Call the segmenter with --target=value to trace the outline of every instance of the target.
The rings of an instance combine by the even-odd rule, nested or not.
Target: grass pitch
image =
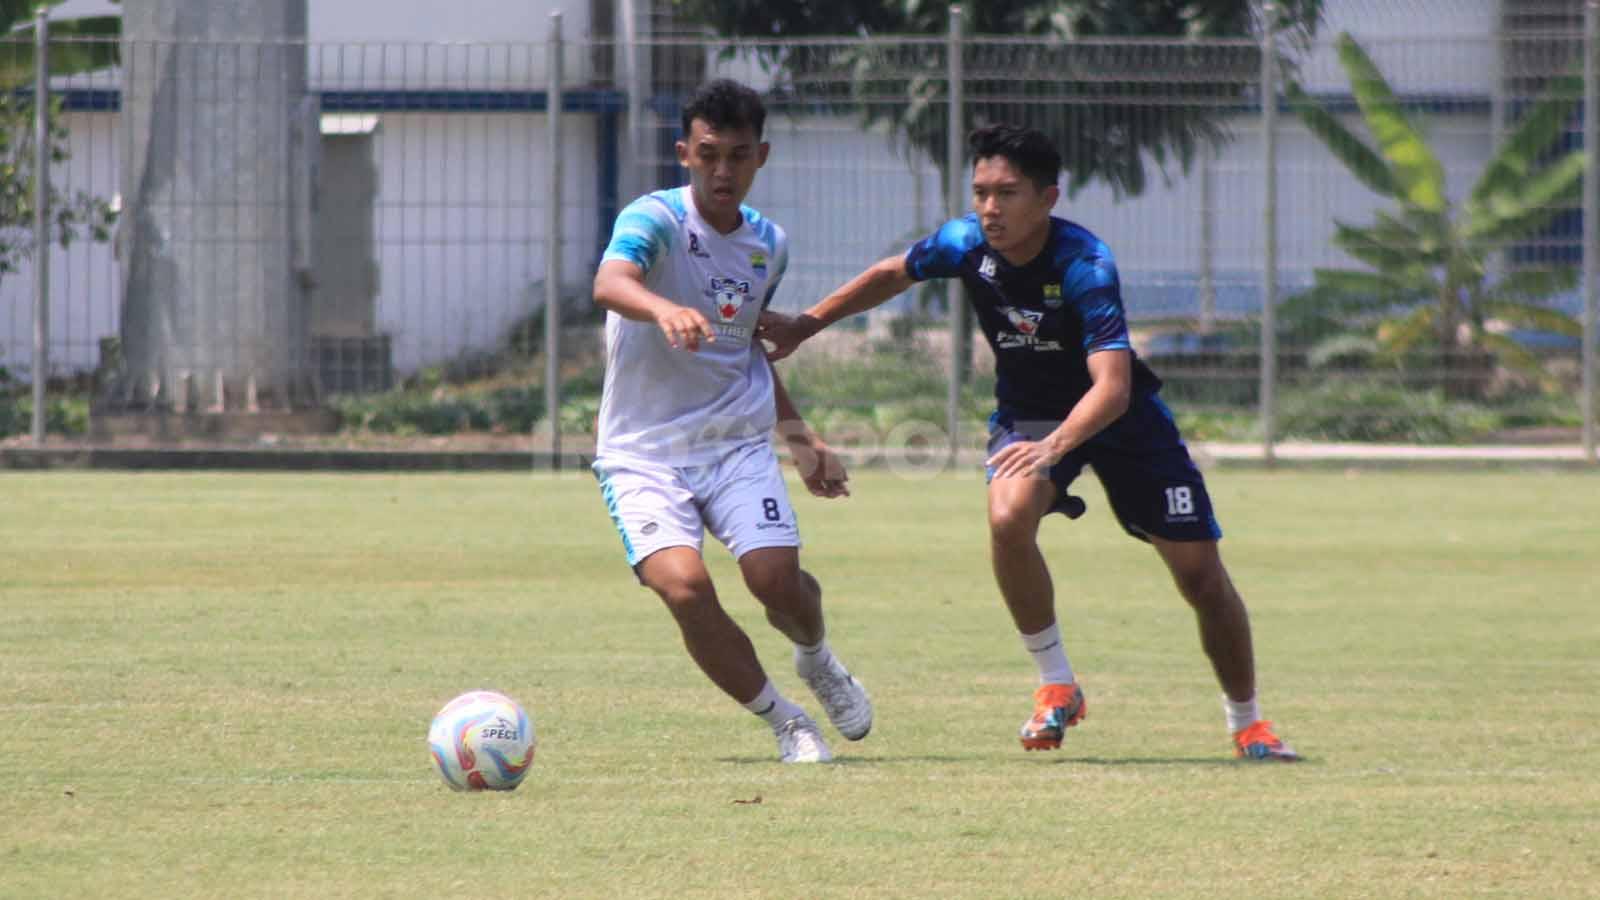
[[[687,659],[667,614],[632,579],[593,482],[583,475],[340,476],[205,474],[0,475],[0,896],[162,897],[1016,897],[1587,897],[1600,882],[1600,482],[1588,473],[1223,472],[1212,475],[1228,564],[1253,613],[1264,710],[1309,760],[1295,767],[1231,762],[1217,693],[1189,616],[1151,550],[1119,534],[1096,487],[1087,519],[1043,526],[1071,655],[1089,696],[1089,717],[1058,754],[1022,754],[1014,737],[1035,679],[991,583],[979,477],[856,473],[854,498],[824,504],[793,488],[807,544],[803,559],[824,584],[834,645],[875,695],[877,726],[859,745],[834,740],[835,766],[781,767],[766,728],[712,688]],[[529,781],[511,795],[455,795],[433,773],[423,738],[432,713],[456,692],[488,686],[520,698],[534,715],[541,746]],[[747,627],[780,687],[816,711],[720,547],[707,548],[725,603]]]

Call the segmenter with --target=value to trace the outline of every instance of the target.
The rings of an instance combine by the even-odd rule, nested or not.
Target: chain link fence
[[[120,42],[120,64],[48,80],[58,139],[50,168],[58,230],[41,258],[31,226],[31,109],[24,45],[0,43],[13,82],[0,118],[7,168],[0,179],[0,432],[25,434],[29,387],[45,379],[51,436],[95,432],[94,420],[157,415],[178,421],[328,406],[369,427],[530,431],[554,423],[566,449],[591,442],[601,369],[600,319],[587,297],[615,213],[638,193],[683,183],[674,150],[681,104],[708,77],[734,76],[767,94],[772,155],[748,201],[788,230],[792,261],[776,305],[799,311],[877,259],[901,252],[965,204],[965,159],[950,173],[952,64],[961,70],[956,136],[975,123],[1010,120],[1058,134],[1068,164],[1058,214],[1094,230],[1116,253],[1136,349],[1153,365],[1191,438],[1223,441],[1348,440],[1455,443],[1538,439],[1593,446],[1593,337],[1585,345],[1584,135],[1585,35],[1568,20],[1510,34],[1282,42],[1267,133],[1262,41],[1040,41],[971,36],[757,43],[658,38],[650,43],[158,45]],[[949,285],[928,284],[821,336],[781,370],[815,426],[839,443],[979,446],[993,378],[989,353],[951,311]],[[35,261],[48,258],[48,328],[35,334]],[[1404,144],[1407,164],[1375,172],[1376,131]],[[546,310],[554,297],[562,313],[556,366],[547,366]],[[294,373],[276,373],[257,351],[286,343]],[[559,95],[559,168],[552,157],[550,97]],[[305,79],[284,90],[282,70],[304,64]],[[553,371],[561,382],[554,412],[545,394]],[[561,58],[559,91],[551,91],[552,52]]]

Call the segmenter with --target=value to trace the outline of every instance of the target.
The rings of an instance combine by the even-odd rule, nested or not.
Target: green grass
[[[875,694],[878,725],[862,744],[835,743],[836,766],[782,767],[762,725],[712,689],[685,656],[667,614],[631,579],[592,480],[582,475],[395,476],[36,474],[0,476],[0,896],[215,898],[492,896],[523,897],[1582,897],[1600,883],[1600,479],[1584,473],[1219,472],[1212,475],[1231,571],[1253,610],[1265,710],[1309,759],[1299,766],[1247,766],[1228,761],[1217,692],[1187,613],[1149,549],[1119,535],[1096,488],[1087,519],[1044,525],[1074,663],[1088,689],[1091,715],[1059,754],[1022,754],[1014,739],[1034,679],[988,574],[981,483],[973,474],[918,480],[858,472],[853,499],[826,504],[797,494],[811,568],[825,584],[834,644]],[[513,693],[534,713],[541,744],[530,780],[510,795],[455,795],[433,773],[423,739],[431,713],[454,693],[483,685]],[[709,553],[727,606],[746,624],[780,686],[812,707],[720,547]]]

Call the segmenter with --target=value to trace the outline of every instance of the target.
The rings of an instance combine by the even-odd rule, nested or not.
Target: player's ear
[[[688,144],[684,140],[675,141],[675,149],[679,165],[688,169],[690,160]]]
[[[1052,209],[1055,207],[1060,197],[1060,190],[1058,185],[1052,184],[1043,191],[1043,198],[1047,208]]]
[[[770,143],[763,141],[758,144],[758,152],[757,156],[758,162],[758,168],[764,166],[768,158],[770,150]]]

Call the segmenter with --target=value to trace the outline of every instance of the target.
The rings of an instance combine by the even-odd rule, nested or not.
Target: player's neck
[[[1036,233],[1009,249],[998,251],[999,255],[1008,263],[1015,267],[1022,267],[1032,262],[1042,253],[1048,241],[1050,230],[1049,222],[1047,221],[1037,229]]]
[[[696,214],[705,222],[722,235],[730,234],[739,228],[743,220],[742,214],[737,206],[722,214],[708,214],[707,210],[708,204],[702,202],[692,185],[689,190],[691,201],[695,205]]]

